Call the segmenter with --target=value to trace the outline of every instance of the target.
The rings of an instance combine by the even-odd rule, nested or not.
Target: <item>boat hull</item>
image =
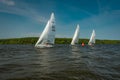
[[[52,45],[38,45],[34,47],[38,48],[51,48],[55,46]]]

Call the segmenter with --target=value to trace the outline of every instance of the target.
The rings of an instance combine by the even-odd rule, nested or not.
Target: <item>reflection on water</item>
[[[50,64],[48,60],[51,60],[49,54],[49,50],[43,49],[44,50],[40,49],[36,49],[38,54],[40,54],[39,59],[40,57],[40,63],[43,68],[42,67],[42,72],[49,72],[50,66]],[[41,58],[41,56],[42,56],[42,57]]]
[[[120,78],[120,54],[120,45],[96,45],[93,47],[88,46],[86,45],[85,47],[81,47],[81,45],[74,46],[66,45],[57,45],[53,48],[45,49],[37,49],[32,45],[0,45],[0,79],[3,80],[107,80],[105,79],[111,80],[111,79],[115,80],[119,80]]]
[[[79,54],[83,52],[80,51],[80,47],[79,49],[80,46],[71,46],[71,54],[72,52],[71,57],[76,59],[80,59],[80,58],[82,54],[81,55]]]

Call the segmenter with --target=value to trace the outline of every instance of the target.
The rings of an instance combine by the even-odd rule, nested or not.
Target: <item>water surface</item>
[[[0,80],[120,80],[120,45],[96,45],[93,47],[88,46],[82,47],[80,45],[76,46],[62,45],[57,45],[53,48],[45,49],[38,49],[34,48],[34,45],[0,45]]]

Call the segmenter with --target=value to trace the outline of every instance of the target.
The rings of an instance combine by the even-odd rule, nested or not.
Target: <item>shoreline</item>
[[[35,44],[37,42],[38,38],[39,37],[25,37],[23,38],[16,38],[4,39],[0,39],[0,44]],[[120,44],[120,40],[102,40],[96,39],[96,44]],[[55,44],[70,44],[72,39],[73,38],[55,38]],[[83,41],[86,45],[88,43],[89,39],[79,39],[78,45],[79,43],[80,45]]]

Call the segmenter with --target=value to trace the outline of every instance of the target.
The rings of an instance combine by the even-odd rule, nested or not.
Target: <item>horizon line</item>
[[[0,38],[0,40],[5,39],[13,39],[26,38],[40,38],[38,37],[12,37],[14,38],[10,37],[12,38]],[[95,39],[98,40],[120,40],[118,39]],[[72,40],[72,37],[54,37],[57,38],[71,38]],[[88,39],[89,41],[89,38],[78,38],[81,39]]]

